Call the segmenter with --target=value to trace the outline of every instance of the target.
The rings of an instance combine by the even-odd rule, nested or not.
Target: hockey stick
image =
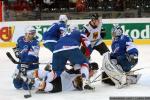
[[[19,62],[14,59],[10,52],[6,52],[7,57],[15,64],[28,64],[26,65],[35,64],[47,64],[49,63],[45,63],[33,62]],[[72,65],[70,63],[66,63],[66,65]],[[51,62],[50,64],[52,64]]]
[[[35,64],[47,64],[49,63],[45,63],[33,62],[20,62],[16,61],[10,53],[11,52],[6,52],[7,57],[15,64],[28,64],[26,65]]]
[[[101,72],[99,75],[90,82],[91,83],[95,82],[97,79],[98,78],[103,74]]]
[[[94,83],[100,81],[110,79],[110,77],[107,77],[102,79],[96,80],[96,79],[103,74],[100,73],[94,80],[89,83]],[[140,68],[130,71],[131,72],[133,72],[144,69],[145,68]],[[129,72],[128,72],[125,74],[129,74]]]

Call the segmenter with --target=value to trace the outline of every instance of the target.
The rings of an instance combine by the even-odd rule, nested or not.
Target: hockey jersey
[[[39,60],[38,54],[39,52],[40,47],[39,46],[39,41],[34,38],[32,41],[26,41],[24,36],[22,36],[18,38],[17,43],[17,49],[18,49],[20,53],[19,54],[19,58],[20,62],[38,62]],[[33,66],[32,64],[28,66],[28,70],[30,70],[38,68],[38,65],[34,64]],[[18,65],[18,68],[20,68],[20,65]]]
[[[130,37],[126,35],[121,35],[121,36],[114,39],[113,39],[111,47],[112,49],[112,55],[115,59],[117,56],[126,56],[128,54],[129,55],[133,54],[133,55],[137,54],[138,56],[138,51],[136,47],[133,43],[133,39]]]
[[[90,23],[86,25],[84,25],[84,30],[83,30],[86,34],[91,43],[92,48],[95,46],[100,45],[98,44],[102,43],[102,39],[100,33],[101,35],[101,31],[102,25],[97,26],[99,27],[93,27]]]
[[[72,91],[77,89],[75,87],[73,81],[79,74],[70,74],[65,71],[63,72],[62,73],[60,76],[61,83],[56,83],[54,84],[53,82],[52,84],[55,88],[55,85],[57,84],[61,85],[62,89],[62,91]],[[52,70],[51,72],[40,69],[38,69],[38,79],[35,79],[35,83],[34,86],[38,88],[39,85],[38,85],[40,81],[38,80],[45,80],[45,81],[47,84],[52,82],[53,77],[49,77],[52,76],[48,74],[53,74]],[[44,89],[47,93],[48,91],[46,90],[49,90],[48,87],[44,87],[46,88]]]
[[[50,26],[47,31],[43,33],[43,41],[44,43],[51,42],[57,42],[62,34],[61,31],[65,31],[64,32],[68,29],[67,28],[66,24],[62,22],[57,22],[59,23],[55,23]]]
[[[91,46],[90,42],[84,33],[76,30],[73,31],[73,32],[66,34],[67,35],[63,37],[59,40],[58,41],[53,52],[54,53],[62,51],[67,50],[78,48],[79,48],[81,43],[82,43],[84,47],[88,50],[89,50],[90,53],[91,51]]]

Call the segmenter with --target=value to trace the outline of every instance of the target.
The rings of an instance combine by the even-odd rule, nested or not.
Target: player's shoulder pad
[[[17,42],[19,42],[23,40],[24,40],[24,36],[20,36],[17,40]]]
[[[128,42],[133,42],[133,38],[131,38],[131,37],[127,35],[123,35],[122,39]]]

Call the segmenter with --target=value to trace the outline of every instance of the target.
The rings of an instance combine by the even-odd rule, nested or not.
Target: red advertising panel
[[[2,1],[0,1],[0,22],[2,22]]]

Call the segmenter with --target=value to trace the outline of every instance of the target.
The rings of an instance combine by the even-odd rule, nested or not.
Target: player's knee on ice
[[[22,89],[27,90],[28,90],[28,86],[26,85],[28,85],[25,81],[24,83],[22,79],[13,79],[13,83],[15,88],[18,89],[24,88]],[[29,87],[31,90],[32,85],[30,83]]]
[[[13,79],[13,83],[15,88],[18,89],[22,88],[23,80],[19,79]]]

